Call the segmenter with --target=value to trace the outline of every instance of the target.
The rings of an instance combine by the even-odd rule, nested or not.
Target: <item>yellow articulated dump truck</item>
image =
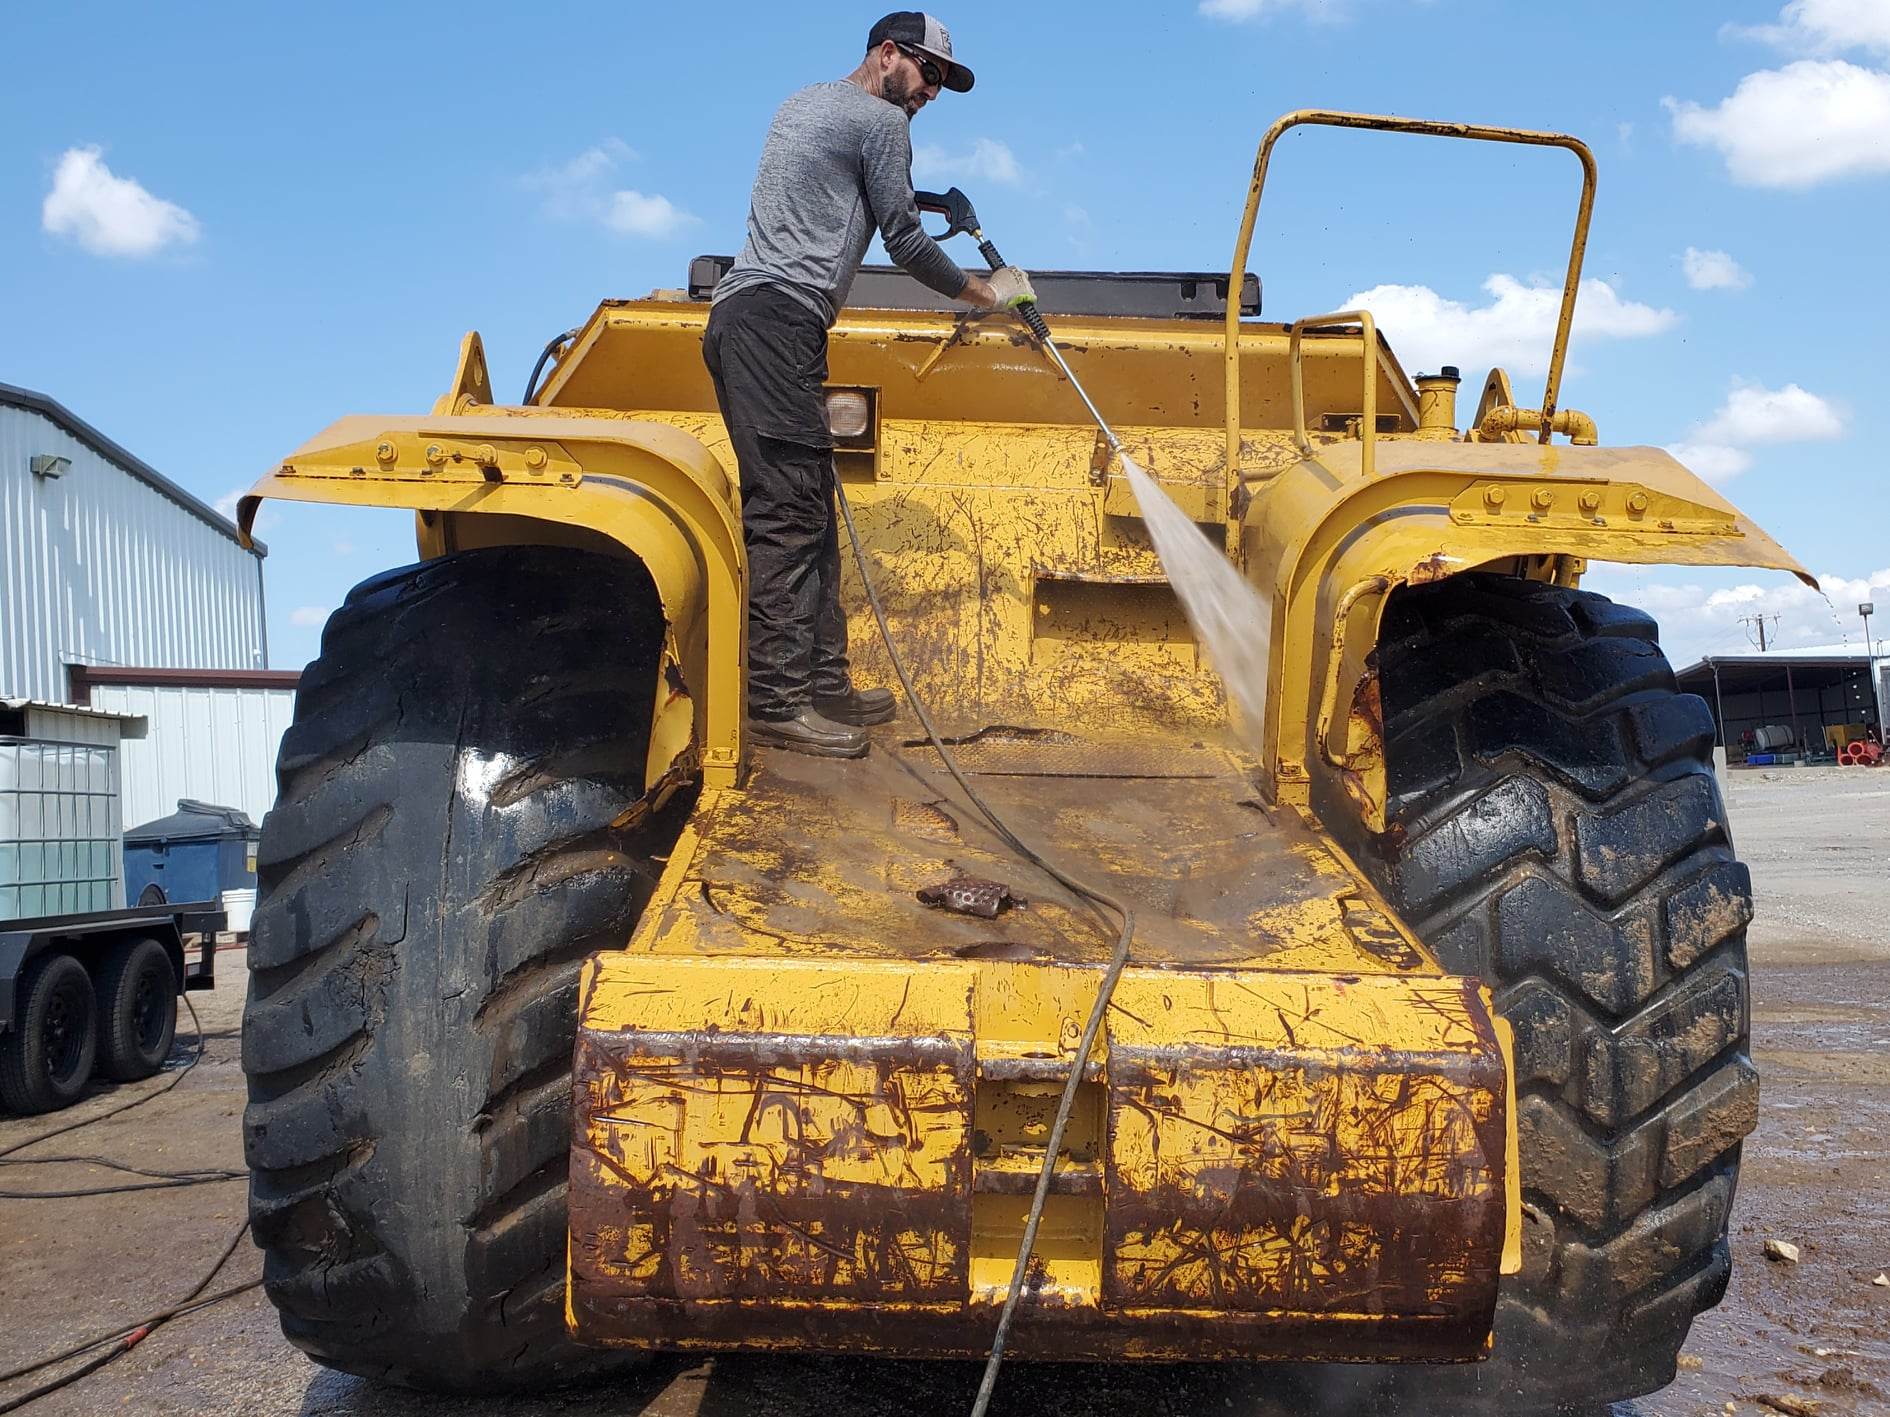
[[[966,778],[1023,839],[1135,910],[1132,946],[1091,1047],[1077,1056],[1115,933],[1081,898],[1015,854],[970,805],[909,713],[876,730],[868,757],[836,763],[744,743],[745,562],[736,467],[699,351],[719,262],[697,260],[687,289],[605,304],[555,349],[521,405],[496,403],[477,335],[431,413],[344,417],[287,456],[241,504],[245,528],[263,498],[413,509],[419,561],[361,583],[329,621],[280,753],[280,796],[263,829],[243,1047],[254,1232],[286,1335],[323,1364],[416,1386],[472,1390],[609,1368],[613,1350],[796,1350],[980,1358],[991,1345],[1040,1177],[1048,1177],[1007,1351],[1020,1359],[1370,1362],[1447,1410],[1621,1398],[1668,1382],[1691,1320],[1723,1293],[1739,1145],[1756,1120],[1743,935],[1752,908],[1712,770],[1708,708],[1677,688],[1648,616],[1578,588],[1588,561],[1802,568],[1730,503],[1659,449],[1603,445],[1593,420],[1556,402],[1595,184],[1588,149],[1558,134],[1301,111],[1266,133],[1226,275],[1043,274],[1036,285],[1064,356],[1134,458],[1264,596],[1264,720],[1239,724],[1153,549],[1120,462],[1047,352],[1011,317],[948,312],[903,276],[868,269],[832,332],[830,414],[838,473],[895,645]],[[1497,369],[1460,417],[1454,372],[1410,378],[1363,310],[1266,323],[1246,257],[1274,140],[1304,122],[1564,148],[1583,186],[1546,393],[1525,407]],[[886,645],[862,612],[850,648],[862,683],[894,682]],[[1075,1101],[1055,1154],[1046,1146],[1066,1083]]]

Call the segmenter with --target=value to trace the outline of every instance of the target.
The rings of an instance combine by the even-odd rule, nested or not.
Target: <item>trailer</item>
[[[157,1073],[169,1055],[175,1033],[178,996],[185,991],[213,989],[217,936],[228,924],[223,903],[212,899],[0,921],[0,1106],[19,1114],[57,1111],[79,1099],[94,1076],[131,1082]]]

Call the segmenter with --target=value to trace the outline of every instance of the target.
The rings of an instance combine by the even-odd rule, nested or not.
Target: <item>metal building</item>
[[[73,664],[235,670],[267,667],[261,545],[245,550],[229,520],[44,394],[0,383],[0,695],[60,703],[71,699],[67,667]]]
[[[274,767],[279,742],[291,722],[298,672],[72,667],[72,700],[97,710],[142,719],[148,726],[145,736],[122,743],[119,755],[123,820],[130,826],[167,816],[186,798],[237,808],[259,823],[277,795]]]
[[[1708,656],[1675,672],[1680,688],[1705,698],[1717,728],[1719,744],[1729,749],[1735,763],[1758,731],[1783,729],[1790,744],[1816,754],[1828,748],[1827,729],[1851,726],[1882,736],[1886,704],[1890,702],[1890,657],[1874,656],[1841,645]]]

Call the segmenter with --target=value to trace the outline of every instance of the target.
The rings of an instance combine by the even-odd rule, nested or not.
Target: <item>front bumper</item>
[[[577,1052],[568,1318],[574,1336],[590,1344],[698,1349],[785,1348],[945,1357],[981,1355],[996,1325],[1058,1096],[1102,971],[1091,966],[990,961],[696,957],[607,953],[587,964]],[[1250,969],[1129,969],[1120,981],[1065,1140],[1009,1351],[1032,1358],[1476,1359],[1486,1350],[1499,1275],[1515,1265],[1519,1217],[1508,1047],[1485,990],[1470,980],[1426,974],[1336,975]]]

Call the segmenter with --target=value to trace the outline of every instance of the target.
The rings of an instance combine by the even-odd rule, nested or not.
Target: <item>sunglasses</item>
[[[896,47],[917,65],[925,84],[937,88],[943,88],[945,72],[931,57],[904,44],[895,41]]]

